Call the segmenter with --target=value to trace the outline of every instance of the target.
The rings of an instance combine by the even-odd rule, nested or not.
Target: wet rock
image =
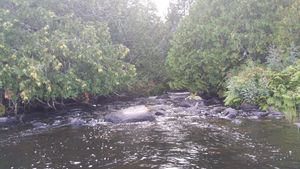
[[[228,108],[224,110],[223,113],[224,116],[229,119],[233,119],[237,117],[238,113],[238,111],[232,108]]]
[[[210,99],[204,100],[204,104],[208,106],[211,105],[213,105],[222,104],[222,100],[221,102],[220,100],[216,98],[212,98]]]
[[[48,125],[46,123],[38,122],[32,122],[32,126],[35,128],[44,128]]]
[[[253,115],[260,119],[260,118],[264,118],[268,116],[270,114],[267,112],[253,112]]]
[[[200,104],[202,103],[196,102],[194,105],[188,108],[187,107],[185,111],[197,114],[201,113],[202,109],[201,110],[202,106]]]
[[[150,121],[154,121],[155,119],[155,114],[152,112],[151,112],[149,108],[148,108],[144,105],[138,105],[140,106],[135,106],[120,110],[119,111],[110,113],[104,117],[104,119],[106,122],[119,123],[126,123],[137,122]]]
[[[168,94],[171,100],[172,99],[183,99],[187,98],[190,94],[189,92],[173,93],[170,93],[170,91]]]
[[[276,109],[270,108],[269,108],[267,112],[269,113],[268,116],[270,118],[280,119],[284,118],[284,113],[274,110]]]
[[[227,115],[226,118],[231,119],[233,119],[237,117],[237,114],[235,113],[231,113]]]
[[[6,124],[18,122],[18,119],[15,117],[0,117],[0,124]]]
[[[239,115],[240,116],[245,118],[254,119],[258,119],[258,116],[255,115],[259,115],[259,113],[255,114],[255,112],[249,112],[240,110]]]
[[[199,101],[204,100],[199,96],[191,95],[187,97],[184,99],[187,100]]]
[[[86,122],[86,121],[80,118],[70,118],[68,119],[70,124],[74,126],[80,126],[85,124]]]
[[[176,106],[181,107],[189,108],[190,107],[194,106],[194,103],[187,101],[183,100],[183,101],[177,103]]]
[[[250,103],[243,103],[239,106],[239,110],[240,109],[244,111],[252,111],[259,110],[259,107],[257,105]]]
[[[216,114],[220,113],[226,109],[226,107],[216,107],[212,108],[209,112],[212,114]]]
[[[174,103],[176,107],[180,107],[189,108],[197,106],[197,107],[201,106],[205,106],[202,100],[198,100],[182,99],[175,100],[177,99],[173,100],[173,104]]]
[[[61,120],[55,120],[52,125],[57,126],[55,125],[60,125],[61,124]]]
[[[166,114],[163,112],[159,111],[154,113],[156,114],[154,115],[159,116],[164,116]]]
[[[168,94],[164,94],[160,96],[155,97],[157,98],[155,99],[170,99],[170,96]]]

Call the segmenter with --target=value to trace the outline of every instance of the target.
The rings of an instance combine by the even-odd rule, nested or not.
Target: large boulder
[[[106,122],[119,123],[126,123],[137,122],[150,121],[154,121],[155,119],[155,113],[154,113],[148,108],[144,105],[138,105],[140,106],[135,106],[123,109],[116,112],[109,113],[109,114],[104,117],[104,119]]]

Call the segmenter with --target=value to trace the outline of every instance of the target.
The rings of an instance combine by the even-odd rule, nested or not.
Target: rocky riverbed
[[[269,119],[271,118],[280,119],[285,117],[282,113],[274,111],[261,111],[257,106],[249,104],[243,104],[237,109],[224,106],[221,101],[215,98],[204,100],[199,97],[190,97],[190,93],[186,92],[181,93],[167,93],[161,96],[146,97],[138,98],[128,101],[115,101],[108,104],[98,105],[94,105],[94,111],[90,111],[90,115],[98,120],[100,119],[107,122],[118,123],[143,122],[144,121],[154,121],[159,116],[167,116],[165,115],[181,112],[188,112],[202,117],[203,118],[219,118],[231,120],[238,123],[239,119]],[[47,125],[40,122],[34,123],[40,119],[38,118],[59,119],[53,122],[56,124],[62,123],[65,125],[69,124],[74,125],[82,125],[88,121],[74,117],[74,113],[68,114],[63,114],[57,113],[46,115],[48,114],[41,114],[37,113],[37,114],[22,115],[21,117],[0,117],[0,124],[12,124],[22,122],[30,122],[35,126],[40,126]]]
[[[273,118],[280,119],[284,117],[282,113],[274,111],[269,111],[267,112],[259,110],[257,106],[249,104],[245,104],[241,105],[239,109],[235,109],[230,107],[225,107],[222,102],[214,98],[209,100],[204,100],[198,97],[194,98],[190,97],[190,93],[168,93],[161,96],[156,97],[142,98],[136,99],[133,105],[128,104],[125,109],[117,110],[109,110],[113,112],[105,115],[105,120],[109,122],[117,123],[128,122],[149,121],[153,121],[157,116],[163,116],[169,113],[175,113],[184,111],[191,112],[204,118],[222,118],[231,120],[243,118],[244,119],[262,119]]]

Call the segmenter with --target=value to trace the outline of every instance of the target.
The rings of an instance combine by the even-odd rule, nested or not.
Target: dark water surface
[[[31,123],[14,126],[0,126],[0,169],[21,168],[35,168],[40,169],[49,168],[61,169],[92,168],[107,169],[111,168],[122,169],[149,168],[162,168],[183,169],[188,168],[213,169],[300,169],[300,135],[297,128],[284,120],[242,120],[242,124],[222,119],[206,119],[192,113],[183,112],[179,113],[171,113],[164,117],[160,117],[154,122],[148,122],[125,124],[112,124],[103,122],[100,113],[71,114],[72,117],[78,117],[86,122],[82,125],[71,125],[64,122],[65,117],[48,118],[37,122],[38,126]]]

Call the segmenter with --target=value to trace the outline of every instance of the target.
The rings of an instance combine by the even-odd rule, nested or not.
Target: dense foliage
[[[299,1],[293,0],[264,0],[260,1],[254,0],[245,1],[237,0],[228,1],[224,0],[198,0],[193,6],[188,15],[180,24],[178,31],[175,34],[167,60],[167,64],[171,79],[170,86],[175,89],[187,89],[193,92],[206,93],[217,93],[221,97],[225,96],[225,104],[238,106],[243,103],[252,103],[260,105],[261,109],[266,109],[271,106],[294,116],[299,112],[299,86],[300,84],[298,80],[299,70],[296,64],[299,59],[300,34],[300,5]]]
[[[291,119],[297,116],[299,117],[300,113],[300,59],[296,65],[287,67],[287,68],[280,72],[273,73],[270,80],[269,86],[268,86],[270,91],[271,97],[269,97],[267,101],[269,105],[271,105],[277,108],[281,111],[286,113],[288,118]]]
[[[185,90],[210,96],[218,96],[225,99],[225,104],[237,106],[243,103],[253,103],[259,105],[263,110],[271,107],[286,112],[291,118],[299,114],[299,92],[300,26],[300,2],[296,0],[175,0],[170,3],[169,12],[164,21],[157,15],[155,7],[151,1],[135,0],[19,0],[0,0],[0,116],[5,106],[16,111],[19,104],[25,105],[38,102],[54,107],[57,102],[66,99],[87,99],[93,95],[107,95],[121,91],[129,93],[156,94],[167,88],[166,83],[173,89]]]
[[[53,106],[57,100],[72,99],[78,99],[92,95],[105,95],[118,92],[120,90],[128,92],[139,92],[143,94],[158,93],[166,88],[167,75],[164,64],[169,48],[169,40],[172,36],[173,29],[176,27],[183,15],[182,11],[188,11],[187,2],[192,0],[181,0],[173,4],[176,8],[169,14],[182,13],[168,18],[165,23],[156,13],[156,8],[150,1],[134,0],[88,0],[84,1],[78,0],[30,0],[26,1],[16,0],[2,0],[0,4],[0,63],[2,68],[0,72],[0,102],[16,110],[17,103],[32,103],[38,101]]]
[[[116,90],[123,85],[128,84],[135,73],[135,67],[122,61],[128,51],[127,47],[112,44],[108,28],[105,23],[85,21],[70,12],[60,13],[51,10],[44,6],[37,6],[37,1],[32,0],[24,1],[6,1],[2,0],[0,6],[0,13],[1,17],[0,28],[0,61],[1,67],[0,74],[2,87],[5,91],[6,99],[10,99],[15,107],[18,102],[27,102],[38,100],[45,102],[53,102],[58,98],[75,98],[85,93],[94,94],[106,95]],[[62,2],[57,2],[56,6],[67,5],[67,1]]]
[[[230,77],[227,83],[227,87],[228,89],[226,93],[225,92],[226,97],[225,102],[226,105],[233,105],[237,106],[242,104],[243,103],[253,103],[257,104],[261,106],[265,106],[267,101],[266,101],[269,96],[269,92],[268,87],[269,79],[267,70],[262,65],[258,65],[256,64],[251,60],[244,65],[235,73],[236,72],[233,72],[234,76]]]
[[[172,47],[169,53],[167,64],[173,80],[171,84],[173,88],[185,88],[195,92],[210,92],[222,94],[224,87],[226,76],[229,70],[236,66],[239,66],[247,57],[264,61],[270,45],[273,39],[273,34],[276,30],[276,25],[279,20],[277,13],[290,3],[288,1],[268,0],[259,1],[255,0],[244,1],[236,0],[229,1],[221,0],[198,0],[195,4],[189,14],[180,25],[179,29],[175,36],[172,43]]]

